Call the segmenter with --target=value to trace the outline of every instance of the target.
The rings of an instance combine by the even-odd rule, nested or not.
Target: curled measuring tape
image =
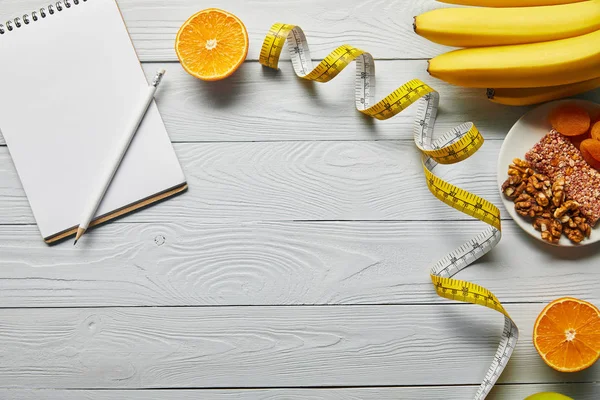
[[[382,120],[393,117],[414,103],[419,103],[417,115],[414,126],[414,142],[422,153],[422,164],[428,188],[435,197],[455,209],[482,221],[489,225],[486,230],[446,256],[433,266],[430,273],[433,284],[438,295],[449,299],[481,305],[496,310],[504,315],[504,327],[499,345],[493,360],[474,398],[480,400],[486,397],[506,366],[518,339],[518,328],[494,294],[485,288],[470,282],[454,279],[455,275],[491,250],[501,239],[501,222],[498,208],[486,200],[446,182],[434,174],[435,165],[457,163],[469,157],[483,145],[483,138],[472,123],[465,123],[453,129],[438,139],[433,140],[433,130],[439,102],[439,94],[420,80],[411,80],[378,102],[374,102],[375,82],[374,58],[368,53],[348,45],[342,45],[332,52],[314,68],[305,35],[299,26],[277,23],[270,29],[262,45],[259,61],[264,66],[276,69],[282,49],[287,41],[294,70],[299,77],[316,82],[329,82],[354,60],[356,64],[355,93],[356,108],[364,114]]]

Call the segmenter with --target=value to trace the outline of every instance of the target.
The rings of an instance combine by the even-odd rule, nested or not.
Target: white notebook
[[[80,221],[82,214],[105,163],[115,151],[115,140],[122,135],[133,110],[139,103],[148,84],[115,0],[64,0],[41,8],[0,25],[0,127],[41,233],[48,243],[71,234]],[[96,224],[182,191],[186,188],[185,178],[156,105],[152,104],[96,214]]]

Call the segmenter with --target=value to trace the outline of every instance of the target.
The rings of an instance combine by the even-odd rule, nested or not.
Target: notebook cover
[[[89,228],[96,227],[131,213],[172,197],[185,192],[188,188],[187,182],[181,185],[167,190],[165,192],[159,193],[154,196],[144,199],[103,216],[101,216],[95,219],[90,223]],[[78,227],[74,226],[68,230],[43,239],[48,244],[55,244],[76,234]],[[120,7],[119,9],[123,22],[126,26]],[[135,48],[132,41],[131,45]]]
[[[116,210],[106,215],[98,217],[90,223],[90,228],[98,226],[117,218],[119,218],[125,215],[149,206],[153,204],[167,199],[182,193],[188,189],[187,182],[181,185],[156,195],[127,206],[119,210]],[[54,244],[76,234],[78,227],[76,226],[65,231],[44,239],[47,244]]]
[[[187,184],[183,175],[183,181],[175,186],[173,186],[153,195],[135,201],[117,209],[115,209],[95,218],[90,227],[102,224],[158,202],[167,199],[183,192],[187,189]],[[60,232],[43,238],[46,243],[51,244],[55,243],[75,234],[77,226],[74,226]],[[129,45],[134,49],[133,43],[123,19],[122,13],[115,0],[93,0],[96,1],[110,3],[118,10],[120,20],[127,34],[122,37],[128,37]],[[138,61],[138,66],[142,72],[141,64],[136,53],[135,57],[131,56]],[[86,2],[81,5],[71,7],[85,7]],[[160,115],[157,113],[161,123],[164,124]],[[9,142],[9,153],[11,147]],[[24,26],[23,29],[29,29]],[[170,142],[167,138],[166,142]],[[41,0],[42,4],[45,1]]]

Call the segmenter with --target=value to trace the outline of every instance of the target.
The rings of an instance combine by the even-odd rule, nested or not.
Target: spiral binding
[[[62,0],[49,5],[46,7],[42,7],[37,11],[33,11],[29,14],[25,14],[21,17],[17,17],[11,20],[6,21],[5,24],[0,24],[0,35],[4,35],[8,31],[12,31],[21,27],[45,18],[49,15],[52,15],[65,9],[73,6],[71,5],[78,5],[82,2],[86,2],[88,0]]]

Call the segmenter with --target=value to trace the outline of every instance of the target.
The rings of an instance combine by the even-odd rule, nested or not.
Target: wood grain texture
[[[290,62],[283,62],[278,71],[266,68],[257,63],[245,63],[238,72],[225,81],[206,83],[189,76],[178,63],[159,64],[168,70],[168,77],[163,82],[157,97],[158,105],[172,140],[176,142],[239,141],[371,140],[412,140],[412,130],[416,107],[411,107],[389,120],[381,121],[366,117],[354,108],[354,82],[355,66],[351,65],[327,85],[306,81],[295,76]],[[436,133],[441,134],[467,121],[474,122],[486,140],[502,140],[515,122],[532,107],[508,107],[488,101],[484,90],[455,87],[428,75],[426,60],[377,60],[377,86],[376,97],[380,99],[411,79],[418,78],[435,88],[441,94],[440,109],[436,123]],[[600,102],[600,88],[576,97]],[[157,63],[143,64],[149,80],[156,73]]]
[[[441,299],[433,293],[427,271],[433,262],[483,229],[483,225],[438,202],[427,190],[411,135],[413,109],[383,123],[362,117],[353,106],[353,65],[327,86],[298,80],[286,60],[279,72],[264,69],[256,61],[265,32],[276,21],[295,23],[305,28],[316,60],[344,42],[369,50],[377,59],[379,97],[410,79],[419,77],[440,91],[442,98],[438,127],[440,132],[468,120],[475,122],[488,142],[471,160],[441,169],[440,176],[499,205],[495,162],[504,135],[526,108],[511,108],[488,103],[481,91],[452,87],[428,77],[425,59],[447,50],[412,33],[412,16],[443,5],[430,0],[402,1],[233,0],[204,6],[193,0],[118,0],[147,76],[163,65],[170,71],[156,99],[190,183],[189,193],[89,233],[83,247],[64,243],[50,248],[42,242],[1,134],[0,139],[0,399],[97,399],[316,400],[467,399],[473,396],[495,352],[502,326],[502,317],[491,310]],[[521,329],[521,339],[510,363],[489,399],[520,399],[539,390],[559,391],[579,400],[600,398],[600,364],[577,374],[560,374],[545,366],[531,344],[532,323],[547,301],[569,294],[600,304],[596,247],[579,250],[550,248],[531,240],[510,221],[504,221],[504,239],[493,252],[458,276],[488,287],[498,295]],[[172,43],[179,25],[192,13],[208,6],[223,7],[241,17],[248,27],[251,42],[248,62],[227,81],[206,84],[187,75],[176,61]],[[0,22],[46,4],[49,0],[2,0]],[[582,96],[599,102],[599,90]]]
[[[354,102],[355,66],[352,64],[332,81],[326,84],[305,81],[295,75],[290,62],[283,62],[278,72],[255,63],[246,63],[229,80],[207,84],[188,75],[179,64],[161,64],[170,71],[157,100],[172,140],[189,142],[202,141],[291,141],[318,140],[412,140],[412,130],[416,107],[409,108],[390,120],[378,121],[367,117],[356,110]],[[444,132],[471,119],[488,139],[503,139],[510,128],[527,108],[502,106],[488,101],[484,90],[457,88],[429,76],[426,61],[377,60],[377,101],[409,80],[418,78],[436,88],[442,96],[441,108],[436,127],[439,132]],[[144,64],[148,79],[155,72],[156,64]]]
[[[157,306],[349,304],[398,304],[449,303],[435,294],[428,273],[430,267],[440,258],[480,232],[482,225],[476,222],[323,222],[325,223],[179,224],[129,224],[115,223],[89,232],[82,245],[75,249],[70,241],[50,248],[42,242],[35,226],[0,226],[0,306],[7,307]],[[575,296],[590,300],[598,299],[597,245],[581,249],[555,248],[533,241],[513,223],[504,223],[504,237],[496,249],[477,264],[462,272],[458,277],[481,284],[491,290],[504,302],[547,302],[562,296]]]
[[[331,82],[324,84],[312,83],[296,77],[289,62],[284,62],[278,72],[264,68],[257,63],[245,63],[238,72],[228,79],[220,82],[202,82],[188,75],[178,63],[158,64],[143,64],[147,76],[150,80],[159,66],[166,67],[168,73],[157,95],[158,105],[172,140],[178,142],[282,141],[333,140],[412,140],[412,128],[415,106],[386,121],[377,121],[366,117],[356,110],[354,104],[354,65],[350,66]],[[487,140],[502,140],[518,118],[530,108],[501,106],[488,101],[484,90],[458,88],[428,76],[426,61],[377,60],[377,94],[381,98],[410,79],[419,78],[439,91],[442,98],[435,131],[440,134],[464,122],[473,121]],[[600,102],[600,89],[578,97]],[[0,146],[5,143],[0,133]]]
[[[486,308],[465,304],[380,306],[220,307],[68,309],[0,309],[0,367],[1,385],[6,388],[196,388],[338,386],[429,385],[433,378],[438,385],[479,384],[496,349],[503,324],[501,315]],[[532,325],[544,304],[520,304],[506,307],[521,329],[521,337],[511,360],[500,381],[517,383],[596,382],[600,379],[600,363],[580,373],[560,374],[545,365],[531,343]]]
[[[416,35],[413,30],[413,17],[425,11],[445,6],[430,0],[404,1],[394,1],[334,0],[324,3],[317,0],[288,0],[284,1],[268,0],[230,0],[219,6],[237,15],[246,25],[250,41],[248,60],[257,60],[264,37],[273,23],[282,22],[300,25],[307,34],[313,57],[323,58],[340,44],[349,43],[369,51],[377,58],[428,58],[449,49],[430,42]],[[117,0],[137,51],[143,61],[177,61],[174,49],[175,36],[179,28],[193,13],[212,5],[199,3],[193,0]],[[3,0],[0,15],[1,20],[16,17],[48,4],[50,0]]]
[[[338,388],[290,389],[213,389],[209,390],[195,389],[172,390],[91,390],[19,389],[0,389],[0,398],[15,400],[113,400],[117,399],[140,400],[291,400],[389,400],[426,398],[428,400],[464,400],[473,395],[473,387],[468,386],[440,387],[408,387],[386,388]],[[581,383],[575,384],[555,383],[557,384],[503,385],[497,385],[486,399],[493,400],[522,399],[531,394],[547,391],[562,393],[578,400],[596,400],[600,395],[600,383]]]
[[[289,62],[282,63],[280,71],[269,70],[254,62],[244,64],[238,72],[228,79],[220,82],[202,82],[188,75],[178,63],[156,64],[143,64],[147,77],[151,79],[160,65],[168,70],[157,96],[158,105],[172,140],[178,142],[349,140],[412,140],[412,126],[416,107],[410,108],[388,121],[378,121],[366,117],[354,108],[354,65],[350,66],[331,82],[320,84],[302,80],[295,75]],[[468,120],[473,121],[487,139],[503,139],[512,125],[528,109],[523,107],[506,107],[489,102],[482,89],[463,89],[451,86],[428,76],[426,61],[383,61],[377,61],[377,95],[381,98],[411,79],[419,78],[436,88],[442,95],[441,109],[436,129],[442,133]],[[0,145],[5,143],[0,135]]]
[[[439,202],[429,191],[425,183],[420,158],[420,153],[412,142],[381,141],[377,142],[268,142],[175,144],[175,148],[186,175],[190,190],[181,196],[126,217],[127,222],[212,222],[294,220],[440,220],[473,219]],[[436,169],[439,176],[496,204],[501,204],[496,182],[496,161],[501,142],[489,141],[475,155],[458,165],[440,166]],[[0,148],[0,224],[34,223],[34,219],[6,148]]]
[[[290,62],[282,63],[278,72],[253,62],[243,64],[240,70],[225,81],[206,83],[189,76],[178,63],[144,64],[145,73],[150,80],[160,65],[168,69],[168,76],[163,82],[157,97],[158,105],[172,140],[177,142],[236,141],[375,140],[412,140],[412,130],[416,107],[411,107],[389,120],[381,121],[366,117],[354,108],[354,82],[355,66],[351,65],[328,84],[321,84],[300,79],[294,73]],[[377,87],[376,98],[380,99],[411,79],[418,78],[435,88],[441,94],[440,109],[436,123],[436,133],[441,134],[467,121],[474,122],[486,140],[502,140],[515,122],[532,107],[510,107],[489,102],[484,90],[455,87],[428,75],[426,60],[378,60],[376,64]],[[576,97],[600,102],[600,88]]]

